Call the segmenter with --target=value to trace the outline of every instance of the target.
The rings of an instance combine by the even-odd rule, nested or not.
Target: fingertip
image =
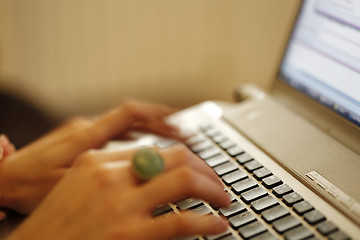
[[[215,215],[212,215],[211,218],[212,218],[211,221],[212,221],[211,232],[208,234],[218,234],[223,232],[227,230],[229,225],[228,220],[223,217]]]
[[[219,184],[219,189],[217,193],[218,199],[218,206],[221,207],[226,207],[230,205],[231,204],[231,200],[230,195],[225,189],[221,181]]]
[[[227,207],[232,203],[231,198],[230,200],[230,196],[227,192],[223,192],[225,193],[224,206]]]
[[[232,202],[228,193],[224,191],[224,193],[221,193],[219,196],[220,199],[219,199],[217,203],[211,204],[213,207],[218,208],[224,207],[228,207],[230,206]]]
[[[217,183],[221,189],[224,189],[224,185],[222,181],[221,181],[217,175],[214,176],[215,180],[216,178]],[[213,173],[215,174],[215,172]]]

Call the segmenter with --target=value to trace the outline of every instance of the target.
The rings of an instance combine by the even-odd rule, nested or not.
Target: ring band
[[[137,150],[133,156],[131,166],[134,174],[141,180],[148,180],[154,177],[164,171],[165,167],[164,161],[162,157],[158,152],[151,148],[144,148]]]

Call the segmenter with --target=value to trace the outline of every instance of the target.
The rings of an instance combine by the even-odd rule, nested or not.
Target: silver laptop
[[[224,183],[225,189],[233,199],[233,204],[228,208],[215,209],[199,199],[185,199],[176,203],[164,204],[154,211],[154,215],[170,214],[183,210],[191,210],[203,214],[220,214],[229,219],[229,231],[216,236],[191,236],[182,239],[263,239],[360,239],[360,1],[331,0],[304,0],[301,6],[276,76],[271,91],[264,92],[249,85],[237,88],[238,103],[206,102],[182,111],[170,117],[169,121],[180,128],[185,133],[193,135],[187,144],[197,154],[217,173]],[[155,143],[161,147],[166,147],[171,143],[157,137]],[[140,145],[147,144],[143,137]]]

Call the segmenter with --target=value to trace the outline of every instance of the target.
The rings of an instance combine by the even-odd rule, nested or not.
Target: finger
[[[100,150],[102,149],[98,150],[92,150],[87,153],[88,154],[90,154],[93,159],[97,159],[98,161],[107,162],[119,161],[126,160],[130,160],[136,151],[136,149],[131,149],[119,151],[114,150],[116,151],[109,150],[111,151],[105,150]]]
[[[171,171],[170,171],[156,177],[138,188],[136,193],[139,199],[145,199],[147,200],[140,205],[146,211],[151,211],[156,206],[164,203],[177,201],[191,197],[202,199],[217,206],[228,206],[230,203],[230,198],[224,191],[224,187],[219,186],[216,182],[207,176],[188,167],[181,167]]]
[[[154,117],[158,118],[162,118],[174,113],[179,110],[176,109],[163,104],[154,103],[134,101],[128,101],[123,104],[124,105],[129,105],[131,109],[135,115],[139,113],[140,117],[145,113],[149,113]]]
[[[150,122],[138,122],[134,123],[131,127],[131,130],[146,132],[148,132],[165,137],[177,139],[181,141],[184,141],[184,139],[181,135],[179,129],[175,128],[177,127],[172,126],[161,120],[156,119]]]
[[[179,144],[174,146],[167,149],[161,150],[155,147],[152,147],[159,152],[163,159],[165,164],[165,172],[171,171],[177,168],[184,167],[188,167],[193,169],[198,172],[207,176],[214,181],[218,185],[223,188],[223,184],[216,174],[214,172],[206,163],[184,146]],[[133,156],[137,149],[128,149],[130,150],[108,152],[103,150],[93,150],[87,154],[91,154],[93,159],[98,159],[98,161],[112,161],[131,160]]]
[[[226,220],[218,216],[212,215],[207,215],[203,216],[195,214],[196,213],[187,212],[177,215],[172,215],[167,217],[163,216],[157,217],[151,222],[150,222],[144,226],[148,235],[148,239],[166,239],[176,237],[199,235],[210,235],[219,234],[227,230],[228,224]]]
[[[215,182],[221,187],[223,187],[223,183],[221,181],[211,168],[202,160],[194,154],[188,149],[184,146],[179,144],[174,146],[167,149],[161,150],[155,147],[152,147],[159,152],[163,159],[165,164],[165,171],[171,171],[177,168],[182,167],[189,167],[200,173],[206,175]],[[128,149],[130,150],[118,151],[113,151],[109,152],[102,150],[93,150],[87,154],[91,154],[93,159],[98,159],[98,161],[112,161],[131,160],[133,156],[137,149]]]
[[[171,170],[185,165],[190,166],[194,169],[206,175],[214,181],[218,183],[222,188],[223,184],[216,174],[205,162],[192,152],[186,147],[183,145],[179,144],[163,150],[162,149],[161,154],[166,161],[166,169]]]
[[[162,119],[170,114],[174,113],[174,109],[160,105],[149,104],[145,104],[134,102],[126,102],[119,107],[109,112],[98,119],[94,124],[91,129],[94,134],[99,140],[103,142],[129,129],[134,122],[139,121],[150,122],[155,120],[153,119]]]
[[[78,174],[76,169],[83,168],[87,168],[91,169],[91,182],[99,185],[102,190],[102,194],[108,194],[112,195],[120,193],[120,196],[124,193],[121,192],[125,191],[129,187],[134,187],[137,183],[137,181],[128,170],[130,165],[130,161],[109,161],[99,162],[97,158],[85,156],[80,156],[77,160],[74,165],[69,172],[73,174]],[[113,187],[112,190],[107,187]],[[118,190],[122,190],[119,192]]]

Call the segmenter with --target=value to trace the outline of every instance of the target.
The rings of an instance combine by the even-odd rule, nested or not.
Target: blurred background
[[[9,132],[9,124],[16,128],[16,134],[27,133],[29,126],[39,125],[39,131],[46,131],[58,122],[71,115],[90,114],[104,111],[124,97],[129,97],[161,102],[181,108],[206,100],[231,100],[234,88],[241,83],[254,83],[263,88],[268,88],[271,80],[275,75],[282,48],[295,13],[299,0],[60,0],[56,1],[40,0],[0,0],[0,91],[2,95],[0,99],[0,132]],[[20,126],[25,121],[27,125],[23,130]]]

